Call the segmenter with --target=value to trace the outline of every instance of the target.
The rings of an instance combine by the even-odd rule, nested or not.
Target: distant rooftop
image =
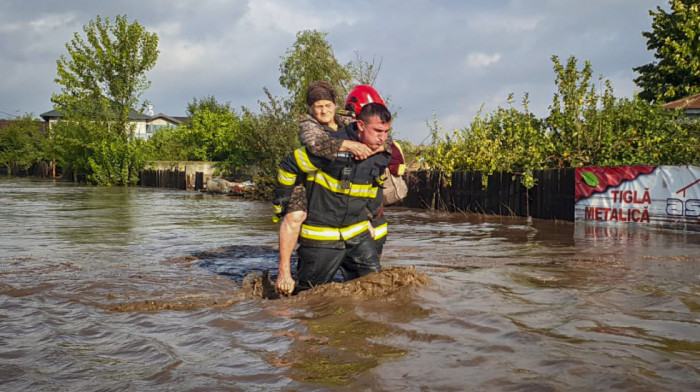
[[[154,116],[149,116],[145,114],[138,112],[134,110],[130,110],[129,115],[129,120],[151,120],[159,117],[169,119],[175,123],[181,123],[187,121],[188,117],[169,116],[162,113],[160,113]],[[62,113],[57,110],[51,110],[39,115],[45,121],[49,121],[49,119],[63,117]]]
[[[695,95],[683,98],[667,103],[663,107],[667,109],[678,109],[678,108],[686,110],[700,110],[700,93]]]

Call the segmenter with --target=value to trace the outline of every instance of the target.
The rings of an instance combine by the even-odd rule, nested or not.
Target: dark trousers
[[[381,260],[381,257],[383,250],[384,245],[386,241],[386,236],[383,237],[375,241],[375,245],[377,249],[378,256]]]
[[[344,249],[320,248],[307,245],[300,245],[297,252],[299,258],[297,278],[298,282],[294,292],[307,290],[315,286],[331,282],[336,273],[340,269],[346,281],[358,278],[374,272],[380,272],[381,268],[375,242],[367,231],[346,241]]]

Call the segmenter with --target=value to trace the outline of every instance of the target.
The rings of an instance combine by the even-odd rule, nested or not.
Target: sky
[[[562,62],[574,55],[582,68],[586,60],[591,62],[594,75],[610,80],[616,97],[632,97],[636,89],[633,68],[654,61],[653,53],[647,50],[642,32],[651,30],[650,10],[669,9],[668,0],[476,0],[472,1],[422,0],[325,1],[303,0],[74,0],[0,0],[0,119],[29,114],[36,116],[52,109],[51,94],[61,92],[56,82],[56,60],[67,53],[65,45],[98,15],[113,21],[116,15],[125,15],[130,23],[136,21],[158,35],[160,55],[155,67],[146,74],[152,85],[140,98],[150,101],[156,113],[184,117],[187,105],[195,99],[214,96],[218,102],[230,102],[233,108],[247,107],[256,111],[260,101],[265,101],[264,86],[281,98],[289,94],[279,83],[281,58],[295,42],[297,31],[322,30],[341,64],[355,61],[358,57],[381,65],[375,88],[390,101],[390,109],[398,114],[393,124],[395,139],[407,139],[416,144],[430,141],[427,122],[432,123],[434,114],[445,132],[466,127],[479,112],[487,113],[508,105],[508,94],[513,94],[516,108],[528,93],[530,111],[539,117],[546,117],[556,90],[552,59],[555,54]]]

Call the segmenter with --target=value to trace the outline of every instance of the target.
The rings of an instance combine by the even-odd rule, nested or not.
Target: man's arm
[[[330,161],[308,154],[305,147],[301,147],[283,159],[280,163],[278,169],[278,175],[273,202],[275,213],[273,220],[277,222],[284,215],[291,196],[295,189],[301,189],[303,193],[303,187],[296,187],[297,177],[306,173],[314,172],[318,170]],[[284,257],[282,258],[285,234],[289,239],[293,237],[295,243],[298,233],[289,222],[289,216],[282,221],[280,228],[280,258],[278,268],[278,277],[276,286],[279,293],[285,295],[289,295],[294,291],[295,283],[292,277],[290,267],[290,257]],[[289,256],[293,248],[291,243],[292,249],[289,249]]]

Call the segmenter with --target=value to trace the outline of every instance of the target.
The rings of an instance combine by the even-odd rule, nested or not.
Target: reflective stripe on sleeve
[[[289,186],[294,185],[297,176],[291,173],[285,171],[281,169],[278,169],[278,177],[277,179],[279,183]]]
[[[295,150],[294,154],[296,162],[300,169],[304,172],[309,173],[314,172],[319,169],[313,165],[310,160],[305,147],[302,147]]]
[[[388,223],[384,223],[384,224],[374,228],[374,240],[378,240],[386,236],[388,231]]]

